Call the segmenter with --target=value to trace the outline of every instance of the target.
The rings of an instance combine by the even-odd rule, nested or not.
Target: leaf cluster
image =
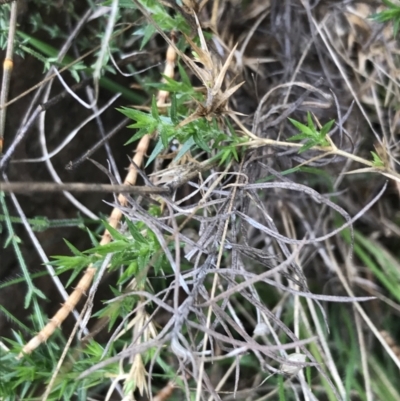
[[[381,0],[388,8],[378,13],[371,15],[371,18],[378,22],[382,23],[391,21],[393,24],[393,32],[396,37],[399,30],[400,24],[400,5],[397,5],[388,0]]]
[[[126,267],[119,279],[118,284],[122,285],[141,272],[148,267],[149,262],[153,255],[160,251],[160,245],[155,235],[141,222],[133,223],[127,219],[126,224],[128,229],[128,233],[122,233],[110,226],[107,221],[103,221],[103,224],[110,233],[114,240],[108,244],[104,245],[97,244],[93,247],[84,251],[79,251],[76,247],[66,240],[65,241],[73,255],[59,255],[53,256],[54,261],[50,263],[58,267],[57,272],[60,273],[72,270],[72,274],[69,280],[68,285],[81,273],[82,269],[91,264],[96,266],[100,266],[107,255],[112,254],[109,266],[110,271],[125,265]],[[160,258],[152,264],[156,273],[162,268],[163,258]],[[93,236],[91,240],[96,240]]]
[[[154,133],[158,134],[158,140],[153,150],[148,159],[147,164],[148,165],[165,150],[167,150],[170,143],[175,140],[181,145],[173,162],[178,162],[186,153],[191,152],[204,151],[211,155],[213,151],[217,151],[218,157],[220,163],[228,162],[232,159],[238,160],[238,150],[237,145],[244,141],[244,138],[238,136],[232,126],[226,121],[228,127],[227,132],[221,130],[215,119],[209,120],[205,118],[199,118],[192,121],[183,126],[179,126],[179,122],[183,120],[191,112],[186,103],[195,93],[193,88],[188,80],[187,76],[179,83],[172,79],[167,79],[167,83],[154,85],[163,90],[171,91],[171,105],[168,109],[168,116],[160,115],[158,109],[155,97],[153,97],[151,109],[149,113],[125,107],[117,109],[122,113],[136,122],[128,126],[138,130],[125,144],[129,144],[138,140],[145,135],[150,135]]]
[[[15,357],[24,340],[19,334],[15,333],[16,341],[7,340],[11,352],[4,352],[0,350],[0,372],[2,380],[0,382],[0,394],[6,401],[19,400],[34,400],[37,394],[41,391],[43,383],[49,382],[53,371],[61,355],[62,349],[56,344],[61,343],[65,345],[65,341],[58,335],[55,341],[31,355],[24,358],[23,363]],[[78,359],[70,352],[67,357],[65,366],[57,378],[48,399],[49,401],[61,400],[66,401],[71,399],[79,393],[79,399],[87,399],[90,389],[99,385],[104,379],[105,375],[111,376],[117,374],[118,370],[117,364],[110,364],[106,368],[96,371],[88,378],[77,380],[80,374],[99,362],[104,351],[103,347],[95,341],[91,340]]]
[[[334,124],[335,120],[331,120],[322,126],[322,127],[319,131],[314,124],[310,111],[307,114],[307,125],[301,123],[296,120],[289,118],[289,120],[301,133],[287,139],[290,141],[296,141],[305,139],[306,141],[303,146],[299,149],[299,153],[305,152],[315,146],[326,147],[330,145],[329,141],[327,140],[326,136]]]
[[[385,167],[385,165],[383,161],[379,155],[376,152],[372,151],[371,152],[373,159],[373,161],[372,162],[375,167]]]

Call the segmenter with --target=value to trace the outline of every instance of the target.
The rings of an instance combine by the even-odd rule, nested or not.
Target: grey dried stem
[[[7,193],[14,193],[29,194],[37,192],[47,193],[62,192],[64,191],[80,193],[88,192],[99,193],[129,193],[146,195],[147,194],[162,194],[167,195],[171,192],[169,188],[163,188],[152,186],[144,186],[108,184],[93,183],[89,184],[81,183],[69,183],[61,184],[50,182],[0,182],[0,191]]]
[[[72,310],[74,310],[77,304],[82,297],[88,290],[96,272],[96,268],[92,265],[90,265],[67,300],[62,307],[52,318],[46,326],[24,346],[18,358],[22,358],[24,354],[29,354],[35,350],[39,345],[46,341],[63,322]],[[136,149],[133,160],[134,164],[129,165],[128,173],[124,181],[124,185],[131,186],[135,185],[138,173],[135,166],[141,166],[150,143],[151,135],[145,135],[140,141]],[[119,206],[114,208],[108,220],[109,224],[114,228],[118,228],[122,215],[121,207],[127,206],[128,201],[125,195],[121,193],[118,197]],[[173,76],[176,53],[169,47],[167,51],[166,59],[165,76]],[[112,237],[109,231],[105,230],[99,245],[105,245],[111,242]],[[159,93],[157,105],[161,107],[165,102],[168,94],[164,91]]]
[[[262,382],[262,374],[296,373],[301,385],[293,385],[297,398],[312,399],[348,399],[347,384],[358,375],[346,376],[337,353],[332,351],[332,337],[327,336],[328,328],[339,338],[346,328],[341,319],[348,314],[350,327],[356,321],[353,347],[358,347],[362,360],[355,370],[363,372],[365,398],[372,401],[374,393],[365,327],[376,337],[389,357],[400,367],[397,345],[372,320],[369,308],[371,299],[357,283],[362,282],[379,293],[381,285],[361,263],[360,244],[353,246],[360,236],[356,224],[360,219],[370,238],[381,239],[386,203],[384,178],[389,177],[397,185],[400,181],[396,168],[396,125],[400,118],[397,113],[389,132],[384,116],[394,113],[398,86],[379,68],[386,62],[371,50],[369,58],[376,66],[375,74],[371,75],[366,65],[353,66],[357,36],[335,41],[336,15],[357,27],[370,23],[368,19],[359,22],[348,8],[345,14],[335,6],[323,8],[324,18],[316,20],[319,4],[313,10],[308,2],[253,2],[247,15],[240,15],[242,24],[257,19],[256,27],[243,37],[229,37],[230,28],[237,26],[228,17],[222,32],[227,43],[239,42],[239,47],[225,45],[223,38],[218,36],[218,19],[236,10],[221,1],[212,9],[204,2],[183,2],[195,8],[199,15],[191,13],[191,27],[199,36],[200,46],[190,37],[185,38],[197,55],[195,60],[184,54],[180,55],[190,70],[205,86],[207,96],[204,104],[195,104],[179,127],[203,118],[214,118],[219,124],[229,117],[246,140],[235,145],[240,153],[240,163],[230,162],[221,168],[209,153],[210,160],[173,164],[149,177],[160,185],[168,185],[171,196],[156,195],[163,205],[163,216],[154,217],[140,200],[121,195],[110,219],[111,227],[117,227],[122,216],[134,224],[141,222],[149,228],[161,247],[144,268],[146,275],[162,254],[173,274],[163,280],[166,286],[147,289],[157,281],[151,278],[143,285],[138,286],[139,277],[120,295],[108,302],[118,302],[135,295],[137,302],[112,333],[101,360],[80,374],[78,380],[119,361],[120,368],[113,384],[126,378],[124,360],[131,357],[131,376],[141,390],[154,384],[155,366],[166,350],[176,383],[187,399],[192,399],[195,385],[197,399],[241,398],[244,393],[255,399],[259,390],[265,398],[276,398],[279,385]],[[288,115],[300,121],[309,109],[316,124],[335,118],[337,123],[326,136],[330,146],[315,146],[307,152],[297,153],[303,144],[290,142],[290,136],[298,133],[285,121]],[[75,291],[48,325],[23,349],[27,354],[49,337],[91,285],[96,269],[89,265]],[[361,148],[356,133],[360,123],[365,147],[369,125],[376,127],[376,120],[383,126],[378,154],[386,161],[380,166],[368,159],[370,148]],[[221,46],[225,61],[221,62],[209,52],[198,19],[211,14],[215,42]],[[169,42],[166,75],[172,77],[176,46],[156,24],[141,2],[134,3]],[[258,77],[243,84],[229,86],[236,60],[240,71],[257,70]],[[105,356],[126,328],[133,329],[129,346],[111,357]],[[147,134],[139,145],[129,174],[137,173],[152,137]],[[228,106],[229,101],[244,108],[254,99],[254,120],[232,113]],[[259,381],[248,388],[246,367],[250,361]],[[155,398],[163,400],[171,396],[173,386],[170,381]],[[161,317],[159,332],[146,339],[153,319]],[[311,367],[317,371],[310,385],[303,377],[303,367]],[[368,174],[368,180],[348,175],[355,162],[365,167],[351,173]],[[137,356],[151,349],[152,359],[146,367]],[[343,67],[352,67],[357,79],[349,80]],[[168,92],[159,92],[158,106],[165,104]],[[354,99],[362,109],[362,119],[351,106]],[[105,231],[101,244],[110,243],[111,234]],[[371,119],[365,112],[376,107],[376,114]],[[125,181],[132,186],[137,178],[134,174]],[[363,82],[362,90],[354,90],[355,82]],[[273,40],[265,40],[265,32],[272,32]],[[331,326],[332,316],[337,316],[339,324]],[[379,261],[383,256],[364,254]],[[383,46],[390,60],[389,46]],[[382,100],[381,87],[387,89]],[[257,91],[261,96],[249,99]],[[181,10],[174,1],[174,10]],[[185,183],[185,189],[175,193]],[[221,124],[221,130],[230,131]]]
[[[8,99],[11,76],[13,68],[13,63],[14,43],[16,27],[17,17],[17,2],[14,2],[11,7],[11,11],[10,16],[8,32],[7,48],[3,65],[3,73],[1,90],[0,97],[0,157],[3,152],[4,132],[5,128],[7,107],[6,104]],[[4,4],[9,1],[3,1],[3,5]]]

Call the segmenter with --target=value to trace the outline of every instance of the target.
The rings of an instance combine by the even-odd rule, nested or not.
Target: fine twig
[[[11,9],[9,25],[7,47],[5,58],[3,64],[3,75],[0,98],[0,156],[1,156],[3,149],[4,134],[6,118],[6,113],[7,109],[5,105],[7,104],[10,83],[11,75],[13,67],[13,59],[14,41],[16,28],[17,12],[17,2],[15,2],[11,5]],[[3,4],[7,2],[4,0]]]
[[[56,328],[60,326],[69,314],[76,306],[79,301],[89,288],[96,272],[96,268],[91,263],[88,267],[74,290],[68,299],[43,329],[24,346],[19,356],[20,359],[24,354],[29,354],[52,335]],[[120,206],[114,208],[108,220],[110,227],[117,228],[121,219],[123,214],[120,207],[127,206],[128,200],[124,194],[120,193],[118,197],[118,202]],[[137,166],[141,166],[150,143],[151,135],[146,135],[139,141],[133,161]],[[164,74],[169,77],[173,76],[176,54],[173,48],[169,47],[167,51],[166,60],[166,65]],[[124,185],[129,186],[133,186],[136,181],[138,172],[135,166],[131,164],[129,168],[128,173],[124,181]],[[111,242],[112,238],[111,233],[107,230],[105,230],[99,245],[105,245]],[[165,102],[169,92],[164,91],[159,91],[157,104],[160,108]]]
[[[128,193],[144,195],[151,194],[166,195],[170,194],[170,189],[166,187],[163,188],[154,186],[119,185],[94,183],[65,183],[61,184],[50,182],[0,182],[0,191],[12,193],[30,194],[35,192],[48,193],[55,193],[64,191],[80,193],[90,192],[95,193]]]

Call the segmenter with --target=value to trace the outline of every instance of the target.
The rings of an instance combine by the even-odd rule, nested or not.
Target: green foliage
[[[175,94],[176,99],[180,99],[179,105],[183,106],[182,105],[186,102],[194,98],[200,101],[203,97],[200,93],[195,91],[192,85],[186,72],[180,63],[178,63],[178,66],[181,80],[177,81],[170,77],[163,75],[165,82],[159,83],[160,82],[152,83],[148,83],[147,86],[155,88],[159,90],[164,90],[170,92],[171,94]]]
[[[71,287],[89,265],[99,268],[110,255],[108,270],[111,274],[119,273],[111,289],[114,299],[106,302],[93,316],[107,321],[108,330],[115,328],[123,321],[126,328],[140,298],[131,293],[134,280],[134,290],[156,293],[153,286],[160,290],[166,287],[166,279],[149,281],[149,271],[152,278],[172,274],[173,270],[155,233],[143,222],[133,222],[125,220],[125,231],[116,230],[104,220],[95,222],[98,227],[106,227],[114,240],[106,245],[98,245],[98,235],[88,230],[87,225],[94,222],[82,218],[54,221],[40,216],[29,220],[29,224],[36,230],[44,231],[53,227],[76,225],[81,229],[86,228],[94,246],[83,251],[65,239],[70,255],[53,255],[51,264],[56,267],[56,274],[69,274],[67,286]],[[143,89],[152,95],[149,111],[137,110],[131,107],[122,107],[117,110],[132,120],[130,127],[136,131],[126,143],[130,144],[148,134],[156,133],[156,144],[146,163],[151,164],[174,140],[179,147],[173,162],[178,163],[185,155],[206,157],[221,164],[226,164],[239,159],[244,147],[240,146],[246,138],[238,135],[227,119],[222,121],[201,116],[182,126],[178,125],[193,114],[198,106],[205,103],[205,95],[195,89],[183,65],[178,62],[179,78],[175,79],[165,76],[161,84],[159,75],[154,80],[150,75],[142,78]],[[15,333],[16,341],[8,341],[9,351],[0,353],[0,377],[8,379],[8,383],[4,389],[0,387],[0,399],[5,395],[26,400],[32,399],[49,382],[67,342],[58,329],[48,342],[21,360],[15,359],[28,338],[33,334],[24,323],[15,318],[5,307],[0,309],[24,334]],[[70,399],[74,397],[87,400],[93,388],[102,384],[105,377],[116,377],[121,370],[117,362],[94,372],[84,379],[78,379],[79,375],[103,360],[105,351],[102,344],[92,341],[81,350],[73,345],[67,353],[63,366],[49,395],[49,400]],[[37,31],[44,30],[52,37],[60,39],[66,35],[57,26],[42,26],[42,16],[31,15],[32,30],[28,32],[17,31],[16,47],[22,54],[29,54],[42,62],[45,71],[54,66],[68,69],[74,80],[79,81],[83,72],[90,77],[94,67],[85,60],[77,62],[69,55],[58,61],[58,49],[35,36]],[[20,257],[19,262],[24,272],[23,278],[1,283],[0,289],[24,281],[28,284],[25,306],[33,305],[31,316],[35,330],[39,331],[47,321],[36,299],[42,295],[32,282],[33,275],[29,274],[19,248],[20,242],[11,225],[20,223],[20,219],[10,216],[4,207],[0,217],[9,236],[7,244],[14,246]],[[176,31],[189,35],[190,29],[184,17],[178,13],[172,13],[158,1],[146,0],[142,2],[159,26],[166,32]],[[99,82],[102,87],[121,94],[131,103],[144,103],[143,98],[133,91],[115,82],[109,77],[116,72],[106,57]],[[148,363],[153,355],[165,372],[162,377],[176,380],[176,374],[164,360],[163,351],[159,355],[155,349],[150,349],[141,356]],[[140,49],[145,49],[155,32],[153,26],[144,21],[144,25],[135,30],[134,35],[140,37]],[[167,108],[159,109],[153,90],[165,90],[169,92],[171,101]],[[111,343],[105,356],[113,356],[129,342],[125,336]],[[122,20],[124,10],[136,13],[136,9],[131,1],[120,1],[118,21]],[[83,39],[76,43],[81,50],[94,48],[94,41]],[[148,211],[149,215],[161,216],[161,206],[150,205]],[[114,38],[109,44],[110,53],[116,54],[119,50]],[[175,243],[166,238],[167,247],[174,254]],[[96,34],[96,43],[100,43],[103,32]],[[182,49],[187,45],[182,41],[176,45]],[[181,270],[191,267],[182,262]],[[105,27],[105,21],[100,20],[99,27]],[[148,303],[150,309],[155,305]]]
[[[210,153],[216,150],[218,155],[217,157],[220,163],[227,163],[234,159],[236,162],[239,158],[238,145],[245,141],[245,138],[238,136],[231,126],[228,133],[221,130],[215,120],[209,121],[203,117],[191,122],[183,127],[176,127],[179,120],[182,120],[192,112],[188,109],[182,106],[186,96],[173,96],[170,107],[168,112],[169,116],[165,116],[159,115],[154,97],[152,103],[151,112],[148,113],[130,108],[123,108],[117,109],[122,113],[136,122],[128,126],[139,130],[125,144],[129,144],[140,139],[145,135],[151,134],[155,132],[160,135],[158,141],[147,161],[147,166],[167,148],[171,141],[176,140],[182,145],[173,161],[178,162],[186,153],[193,152],[204,151]]]
[[[27,264],[23,256],[20,246],[20,240],[15,234],[12,224],[10,220],[7,206],[5,200],[4,194],[0,191],[0,205],[2,209],[3,213],[5,217],[5,221],[9,237],[6,239],[4,247],[11,245],[13,248],[18,260],[20,266],[23,272],[28,288],[27,294],[25,298],[24,307],[27,308],[31,305],[31,302],[33,302],[35,308],[38,309],[38,298],[44,299],[46,298],[42,291],[37,288],[34,284],[30,276],[28,269]]]
[[[354,248],[355,253],[360,260],[367,266],[369,270],[376,278],[380,285],[386,289],[391,295],[395,299],[400,303],[400,275],[399,264],[383,246],[379,245],[374,241],[367,238],[358,231],[353,232],[355,241]],[[347,231],[343,231],[342,234],[347,241],[350,241],[350,236]]]
[[[5,352],[0,350],[0,362],[2,378],[0,382],[0,396],[7,401],[15,399],[33,400],[37,399],[35,396],[44,382],[48,381],[53,370],[57,362],[61,355],[62,349],[53,345],[57,343],[54,341],[45,348],[39,350],[33,355],[24,357],[23,363],[19,360],[15,358],[15,356],[22,340],[20,336],[16,335],[17,341],[9,341],[7,342],[10,347],[10,352]],[[48,399],[51,400],[70,400],[78,392],[85,390],[86,391],[102,383],[105,375],[114,376],[117,372],[119,367],[115,364],[111,364],[104,369],[96,372],[87,379],[77,380],[80,374],[91,367],[95,363],[99,361],[104,350],[97,342],[91,340],[87,347],[83,350],[80,358],[75,360],[72,354],[67,356],[65,367],[58,377]]]
[[[102,220],[93,220],[79,216],[77,218],[65,219],[50,219],[45,216],[37,216],[27,220],[33,230],[37,232],[42,232],[46,230],[51,228],[70,227],[77,227],[83,229],[86,225],[99,223]],[[12,216],[7,216],[13,224],[22,224],[22,219],[18,217]],[[0,214],[0,234],[2,231],[2,227],[1,222],[5,222],[6,216]]]
[[[299,149],[299,153],[305,152],[315,146],[326,147],[330,145],[329,141],[325,138],[334,123],[334,119],[328,122],[319,130],[316,128],[314,123],[310,111],[307,114],[307,126],[293,119],[289,118],[289,120],[301,133],[287,139],[290,141],[296,141],[305,139],[306,141],[304,145]]]
[[[377,153],[373,151],[371,151],[371,153],[373,157],[373,165],[376,167],[384,167],[384,163]]]
[[[393,32],[396,37],[399,30],[400,24],[400,5],[397,5],[388,0],[382,0],[383,4],[388,8],[378,13],[371,15],[371,18],[377,21],[382,23],[387,22],[393,22]]]
[[[182,32],[189,34],[190,32],[190,28],[185,20],[181,14],[177,13],[173,18],[170,14],[162,4],[161,2],[154,0],[141,0],[142,4],[152,16],[152,17],[159,27],[165,32],[177,31]],[[135,36],[136,35],[142,36],[142,40],[141,44],[140,49],[143,49],[148,42],[152,37],[156,31],[152,24],[148,24],[135,32]]]
[[[160,244],[160,237],[142,221],[125,220],[121,229],[113,229],[105,219],[93,221],[79,217],[68,220],[50,220],[46,217],[38,216],[27,221],[35,231],[42,231],[55,227],[74,226],[87,230],[93,247],[83,250],[65,240],[70,254],[51,256],[57,274],[69,273],[67,285],[71,286],[89,265],[99,268],[107,261],[107,270],[115,279],[110,286],[113,299],[104,300],[101,309],[92,316],[105,320],[109,331],[119,325],[131,331],[113,340],[106,350],[105,345],[92,340],[82,349],[73,342],[50,394],[48,400],[97,398],[96,392],[107,379],[119,377],[122,369],[131,367],[130,363],[119,361],[94,370],[83,379],[79,376],[108,357],[116,356],[132,339],[132,316],[143,300],[140,292],[146,291],[150,296],[159,297],[158,290],[167,288],[173,269],[167,260],[166,251],[179,255],[180,248],[164,233],[165,244]],[[174,140],[178,147],[172,163],[178,164],[187,156],[192,160],[211,160],[222,166],[240,161],[250,138],[238,133],[225,116],[197,112],[206,104],[205,94],[194,87],[184,66],[178,62],[179,78],[175,79],[165,76],[162,83],[150,74],[139,78],[144,93],[148,95],[148,108],[139,110],[132,107],[119,107],[119,111],[133,121],[129,126],[135,131],[125,144],[131,144],[146,135],[153,135],[155,144],[147,160],[147,166],[165,151],[170,152],[169,147]],[[66,344],[60,330],[32,354],[20,360],[15,359],[27,338],[34,333],[1,304],[0,310],[15,326],[14,340],[5,340],[9,350],[0,347],[0,398],[34,400],[50,380]],[[34,37],[37,30],[46,31],[51,38],[61,39],[67,36],[58,26],[44,26],[41,15],[32,15],[30,20],[33,30],[29,33],[18,31],[17,48],[21,54],[29,54],[42,62],[46,71],[53,65],[63,68],[70,64],[68,71],[77,82],[83,73],[90,77],[95,63],[84,61],[77,62],[69,55],[58,61],[58,49]],[[4,201],[4,196],[0,194],[1,207],[0,228],[8,234],[5,245],[14,248],[23,276],[0,284],[0,290],[23,281],[27,287],[25,302],[35,330],[40,330],[47,320],[38,301],[45,297],[34,284],[33,279],[42,275],[30,272],[21,250],[22,245],[13,225],[22,223],[20,219],[10,215]],[[400,302],[398,265],[369,239],[356,232],[355,253],[370,270],[380,285]],[[332,340],[342,353],[337,359],[344,367],[345,390],[362,392],[358,377],[361,371],[356,339],[353,331],[349,341],[343,340],[338,330],[332,330]],[[122,30],[125,11],[135,21],[144,21],[127,39],[138,38],[136,49],[145,49],[155,34],[154,26],[139,17],[132,0],[120,0],[118,18],[109,47],[110,54],[115,55],[120,51],[117,36]],[[328,148],[331,144],[327,137],[335,121],[326,122],[321,129],[317,128],[309,111],[306,125],[289,118],[290,123],[301,132],[287,141],[304,141],[299,150],[299,154],[315,147]],[[173,12],[157,0],[142,0],[141,2],[164,32],[190,33],[191,29],[182,14]],[[142,356],[146,364],[152,360],[163,373],[153,374],[154,378],[173,380],[184,387],[175,369],[171,369],[171,350],[161,346],[145,351]],[[115,70],[106,55],[101,71],[100,85],[108,90],[121,93],[128,104],[145,103],[142,95],[114,81]],[[99,17],[90,28],[91,35],[77,41],[78,50],[91,49],[101,42],[107,20]],[[316,167],[301,166],[280,172],[284,175],[301,172],[324,184],[333,182],[333,178],[325,171]],[[383,1],[390,9],[379,14],[382,22],[393,20],[396,34],[399,26],[400,8],[387,1]],[[306,371],[309,385],[321,389],[326,399],[334,400],[334,395],[324,379],[317,383],[312,376],[314,368],[308,367]],[[286,378],[277,375],[272,380],[279,400],[290,400]],[[236,363],[245,369],[256,369],[257,359],[251,352],[238,356]],[[98,229],[105,227],[114,240],[106,245],[99,245],[98,232],[91,232],[87,226],[94,223]],[[154,93],[156,89],[170,92],[170,104],[159,109]],[[161,216],[164,208],[151,197],[147,210],[149,216]],[[7,34],[7,18],[0,17],[0,46],[4,45]],[[348,315],[338,316],[337,326],[341,327],[342,320],[350,333],[353,323]],[[310,349],[319,363],[325,363],[316,344],[311,344]],[[380,399],[391,400],[380,379],[376,393],[385,395]],[[383,167],[383,162],[376,152],[372,152],[374,167]],[[289,328],[294,324],[292,315],[288,313],[282,320]],[[184,275],[192,266],[181,260],[180,269]],[[153,311],[158,305],[150,298],[145,307]],[[180,331],[182,338],[189,333],[186,327]],[[308,338],[316,333],[305,333],[300,338]],[[221,366],[228,366],[229,359],[221,361]],[[182,39],[177,45],[182,50],[185,45]],[[113,4],[110,0],[102,3],[104,7]],[[272,174],[263,181],[276,179]],[[273,296],[280,296],[268,292],[268,301]],[[341,233],[347,240],[346,231]],[[72,10],[70,17],[76,18]]]
[[[65,34],[57,24],[53,24],[49,25],[44,22],[43,19],[42,15],[39,13],[34,13],[29,16],[29,21],[32,27],[32,32],[34,33],[40,30],[45,30],[49,35],[51,39],[60,38],[66,38]]]

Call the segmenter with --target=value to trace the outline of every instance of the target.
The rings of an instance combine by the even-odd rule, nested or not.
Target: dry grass
[[[238,158],[222,160],[214,136],[208,141],[209,151],[193,148],[176,160],[185,142],[175,149],[168,146],[147,166],[144,158],[154,154],[160,130],[142,137],[128,171],[136,177],[124,181],[133,186],[139,175],[143,185],[168,187],[170,195],[121,195],[106,203],[115,209],[99,247],[93,251],[93,261],[69,299],[57,275],[54,282],[67,300],[58,315],[21,352],[33,354],[13,363],[37,363],[47,352],[41,342],[48,340],[50,356],[60,339],[50,337],[87,292],[87,300],[69,342],[57,366],[34,392],[43,399],[53,399],[67,373],[78,383],[89,383],[94,389],[74,396],[101,400],[168,399],[325,400],[395,400],[400,396],[394,381],[400,365],[396,318],[400,310],[398,238],[400,234],[398,207],[399,183],[398,166],[398,44],[391,29],[367,18],[379,9],[371,2],[285,2],[273,1],[231,2],[185,1],[182,9],[173,2],[164,2],[171,14],[180,13],[189,30],[170,36],[142,2],[134,1],[143,19],[160,34],[148,42],[149,59],[135,58],[135,69],[153,66],[168,43],[165,75],[185,84],[182,67],[196,88],[181,106],[176,137],[191,127],[212,127],[233,139]],[[52,80],[44,81],[39,94],[31,103],[17,133],[25,130],[37,112],[40,153],[35,162],[44,163],[54,182],[64,182],[64,166],[94,145],[95,140],[79,142],[78,130],[55,135],[46,123],[44,111],[36,112],[37,101],[49,102]],[[299,153],[300,144],[288,140],[298,133],[287,117],[304,122],[308,111],[319,129],[330,119],[336,119],[327,139],[330,144]],[[126,159],[120,143],[109,143],[107,150],[108,168],[88,174],[83,163],[76,181],[99,182],[105,170],[113,184],[120,183],[119,172]],[[34,246],[45,264],[55,251],[38,240],[27,219],[33,214],[13,193],[2,206],[16,209]],[[134,246],[154,246],[154,251],[135,275],[125,276],[131,266],[114,245],[130,240]],[[93,219],[99,214],[98,203],[90,198],[77,199],[65,191],[59,208],[71,218],[79,212]],[[102,121],[99,101],[109,113],[113,100],[98,98],[88,91],[89,113],[105,136],[122,116],[112,114],[112,124]],[[26,173],[27,157],[9,152],[13,162],[2,171],[4,181]],[[138,108],[159,115],[174,107],[161,87],[157,104],[146,101]],[[108,310],[97,321],[87,324],[99,307],[95,300],[101,299]],[[75,230],[69,239],[80,249],[90,248]],[[174,69],[175,52],[182,64],[179,76]],[[101,279],[113,287],[113,295],[100,287]],[[139,86],[155,78],[142,72]],[[29,180],[44,181],[41,174],[32,171]],[[380,156],[382,167],[373,162],[371,151]],[[77,118],[88,121],[87,115],[78,107]],[[56,152],[50,150],[45,139],[50,136]],[[78,141],[70,154],[68,141]],[[38,313],[39,301],[29,311]],[[190,45],[184,51],[179,40]],[[105,155],[97,158],[105,166]],[[113,263],[114,273],[106,272]],[[96,382],[100,374],[104,385]],[[226,150],[232,144],[225,139]]]

